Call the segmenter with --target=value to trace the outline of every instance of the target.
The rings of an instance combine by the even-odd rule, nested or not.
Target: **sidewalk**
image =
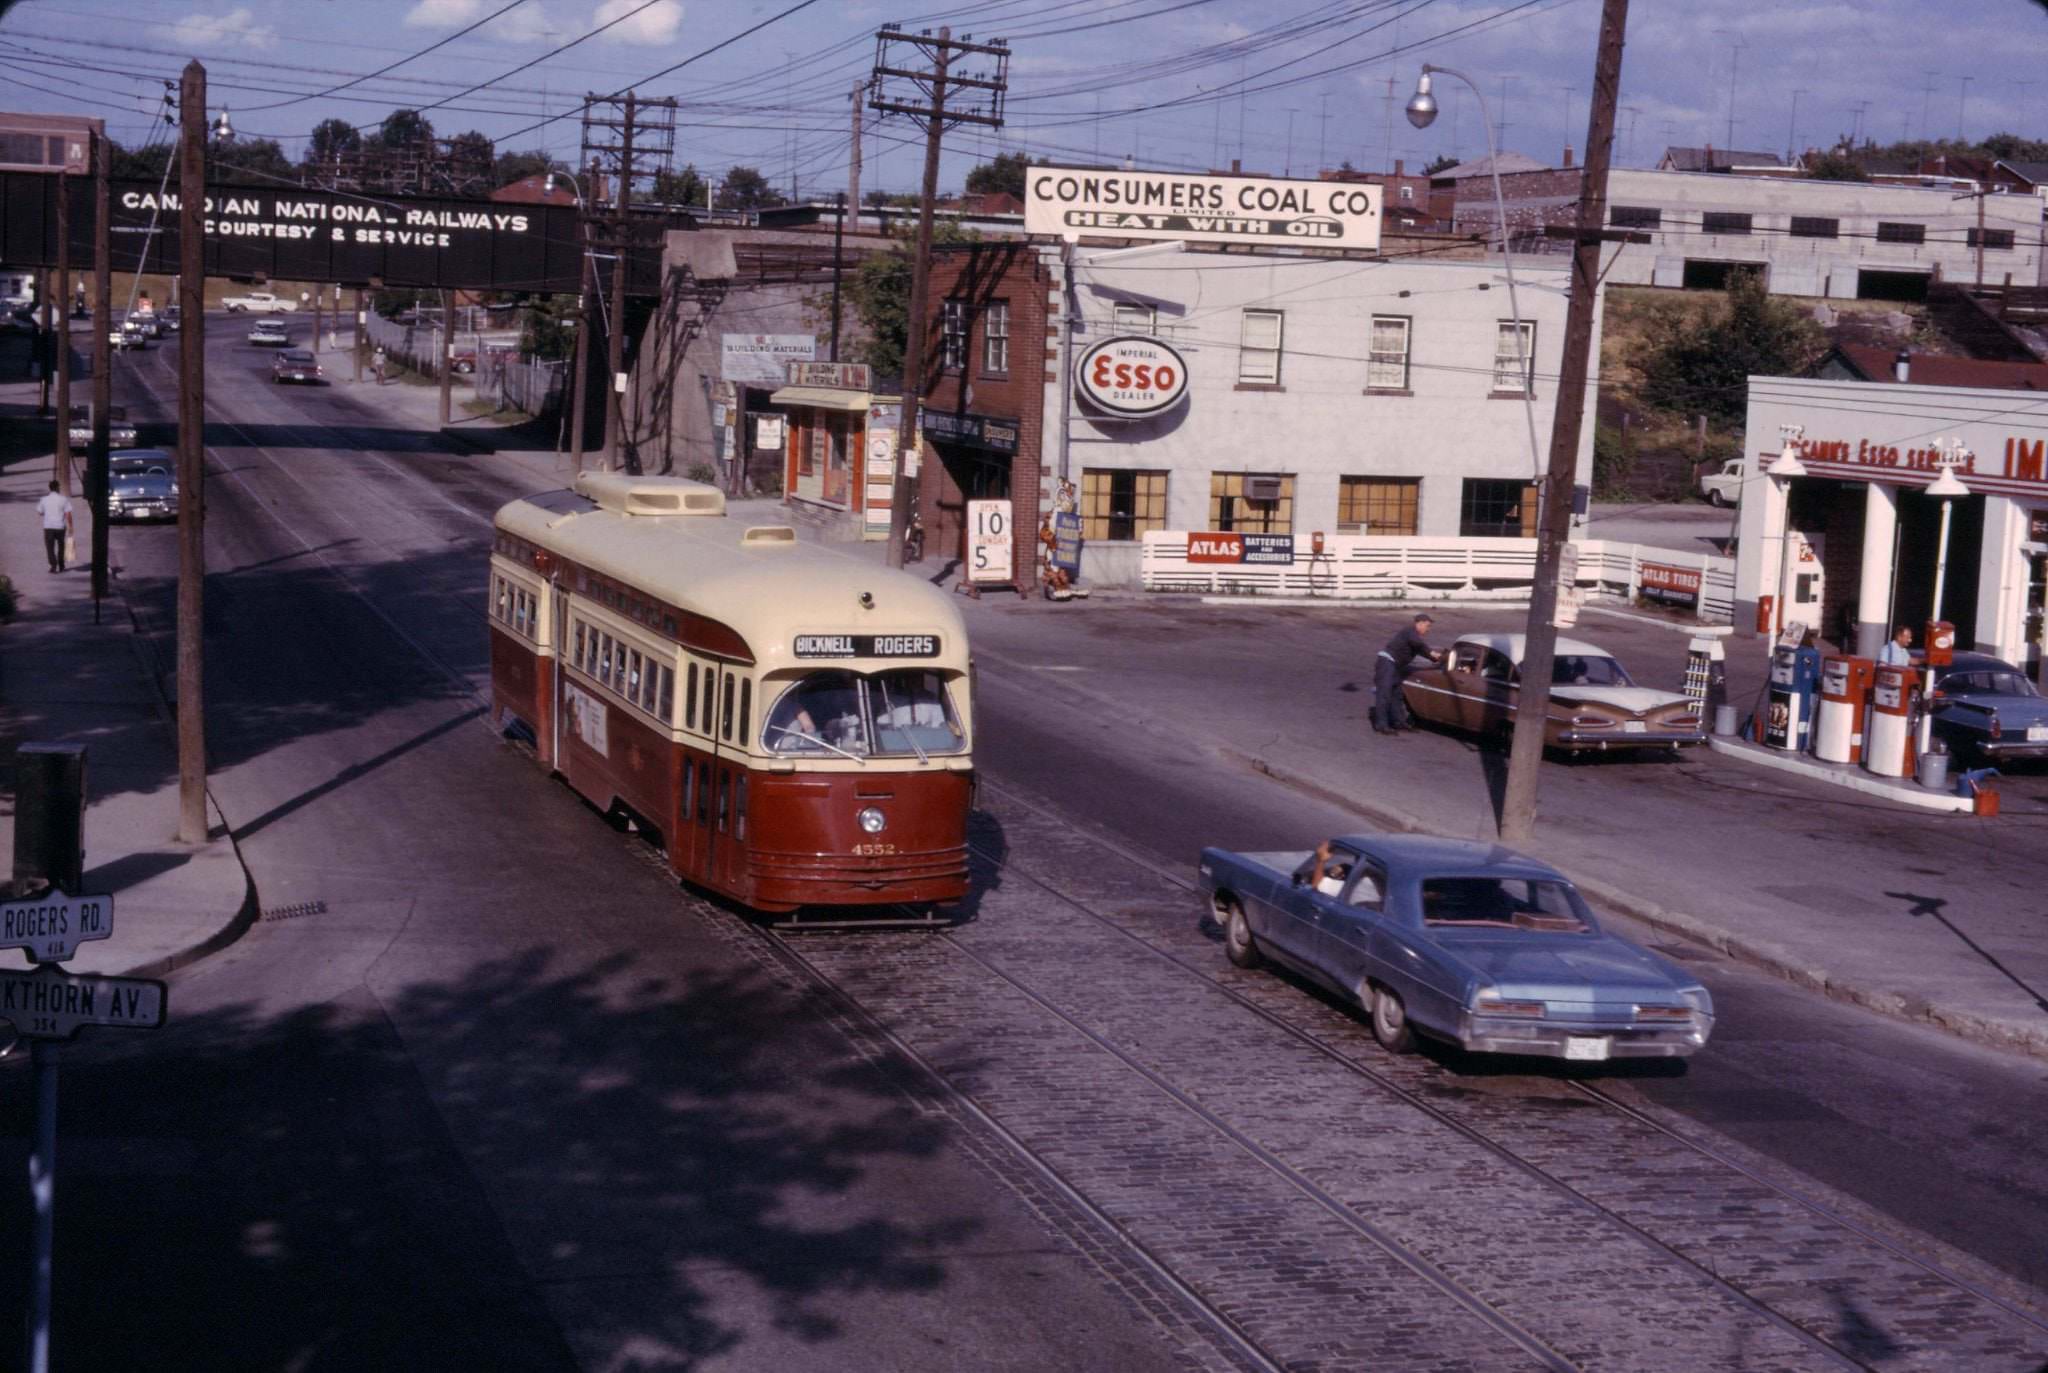
[[[255,917],[254,894],[218,814],[209,804],[213,838],[196,848],[175,842],[178,805],[175,727],[118,590],[101,605],[101,624],[94,625],[90,567],[91,524],[83,497],[74,501],[80,560],[61,575],[47,571],[34,506],[52,478],[51,421],[35,419],[36,384],[25,380],[27,335],[0,335],[0,509],[7,511],[5,537],[0,537],[0,571],[15,585],[19,609],[0,628],[0,749],[8,757],[24,742],[72,742],[87,746],[84,889],[115,896],[113,937],[84,945],[63,967],[69,971],[157,976],[234,940]],[[0,826],[0,843],[12,855],[15,798],[11,784]],[[0,949],[0,968],[29,967],[24,952]]]

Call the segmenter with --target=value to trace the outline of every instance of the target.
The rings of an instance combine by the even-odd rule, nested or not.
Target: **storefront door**
[[[2038,684],[2048,685],[2044,679],[2044,633],[2048,633],[2048,553],[2029,553],[2027,557],[2028,579],[2024,628],[2026,671]]]

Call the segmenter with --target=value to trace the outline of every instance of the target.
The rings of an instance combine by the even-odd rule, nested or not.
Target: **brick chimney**
[[[1394,162],[1393,175],[1398,178],[1404,174],[1404,159],[1397,158]]]
[[[1231,164],[1231,170],[1232,174],[1241,174],[1241,159],[1233,158]]]
[[[1574,167],[1574,150],[1570,145],[1566,145],[1563,151],[1561,167],[1567,169]]]

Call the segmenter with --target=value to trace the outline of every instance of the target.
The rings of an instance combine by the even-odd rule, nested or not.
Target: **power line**
[[[286,107],[309,100],[326,97],[373,79],[427,55],[473,32],[523,4],[527,0],[512,0],[501,8],[440,40],[376,71],[314,94],[246,109],[243,113],[259,112]]]

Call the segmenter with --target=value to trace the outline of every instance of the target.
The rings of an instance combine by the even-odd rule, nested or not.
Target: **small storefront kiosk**
[[[769,398],[788,415],[784,480],[785,500],[841,516],[853,538],[886,539],[899,402],[897,397],[872,394],[870,369],[864,364],[800,362],[788,363],[788,383]]]

